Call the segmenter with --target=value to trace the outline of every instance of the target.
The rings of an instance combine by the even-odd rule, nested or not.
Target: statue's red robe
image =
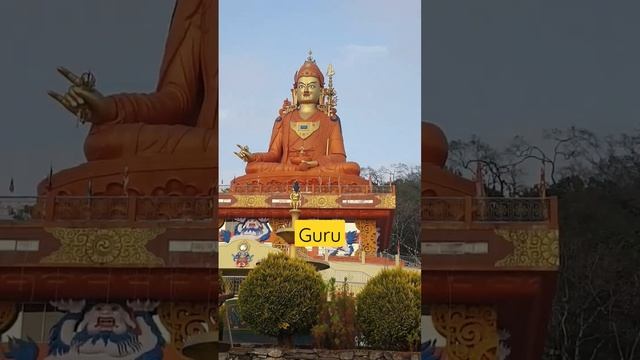
[[[319,165],[306,171],[309,173],[316,173],[324,175],[343,174],[359,175],[360,168],[357,163],[346,161],[346,155],[340,123],[338,119],[332,120],[324,113],[319,111],[306,120],[301,119],[298,111],[293,111],[277,119],[274,125],[268,151],[264,153],[254,153],[255,160],[247,164],[246,170],[247,174],[271,173],[276,172],[288,172],[300,170],[301,161],[317,161]],[[291,126],[300,123],[313,123],[318,128],[312,134],[305,138],[300,136]]]
[[[106,123],[92,126],[85,143],[85,154],[88,160],[96,160],[174,153],[217,159],[218,103],[218,0],[177,0],[166,45],[159,81],[156,92],[148,94],[123,94],[113,95],[117,109],[117,118]]]

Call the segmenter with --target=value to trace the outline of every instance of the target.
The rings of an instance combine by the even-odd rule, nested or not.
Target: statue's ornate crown
[[[318,67],[314,59],[310,50],[307,59],[300,68],[294,75],[294,88],[297,83],[300,77],[315,77],[320,81],[320,86],[324,87],[324,76],[322,72]]]

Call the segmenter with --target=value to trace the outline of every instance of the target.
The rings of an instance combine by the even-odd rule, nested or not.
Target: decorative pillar
[[[290,193],[291,207],[289,211],[291,216],[291,227],[294,231],[293,238],[290,239],[291,242],[289,250],[290,250],[290,257],[295,259],[297,251],[295,244],[295,222],[299,219],[301,211],[299,209],[302,199],[300,191],[300,185],[298,181],[294,181],[292,188],[292,192]]]
[[[290,210],[289,211],[291,215],[291,225],[295,232],[295,222],[299,219],[301,211],[297,208],[294,208]],[[294,258],[296,257],[297,249],[295,245],[295,239],[294,242],[290,244],[290,249],[289,247],[290,253],[290,257]],[[295,233],[294,235],[294,240],[295,238]]]
[[[448,360],[496,360],[498,343],[497,316],[495,308],[491,306],[459,305],[431,305],[430,311],[434,327],[447,341],[445,351]]]
[[[357,228],[360,232],[359,235],[359,239],[360,247],[359,252],[367,254],[371,254],[375,255],[377,251],[377,229],[375,220],[367,219],[362,220],[356,220],[355,224]]]
[[[171,341],[180,353],[190,338],[207,334],[212,334],[211,338],[216,340],[218,339],[217,308],[216,304],[179,302],[163,302],[158,308],[158,314],[162,323],[171,335]]]

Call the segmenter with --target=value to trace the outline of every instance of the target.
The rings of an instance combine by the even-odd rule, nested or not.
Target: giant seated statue
[[[356,163],[347,161],[340,121],[335,112],[335,93],[331,85],[333,73],[332,66],[329,67],[330,87],[324,88],[324,76],[310,55],[294,76],[293,102],[285,101],[274,124],[267,153],[251,153],[246,146],[239,146],[241,150],[235,154],[247,162],[246,175],[236,178],[232,183],[232,188],[239,192],[247,185],[265,185],[268,189],[270,185],[285,185],[297,182],[302,185],[367,185],[368,181],[359,176],[361,167]]]
[[[64,68],[58,69],[72,84],[64,95],[53,92],[48,93],[82,121],[92,124],[84,146],[86,163],[60,172],[40,184],[38,190],[40,194],[86,195],[89,182],[94,195],[121,195],[125,193],[143,195],[205,195],[213,192],[217,183],[218,42],[218,0],[177,0],[167,41],[157,89],[151,94],[121,94],[102,96],[94,87],[95,81],[89,73],[79,77]]]
[[[421,150],[422,164],[421,168],[422,172],[422,196],[427,196],[431,197],[435,196],[450,197],[475,196],[475,183],[469,180],[451,173],[445,169],[449,149],[447,139],[443,131],[436,125],[432,123],[423,121],[421,125]]]

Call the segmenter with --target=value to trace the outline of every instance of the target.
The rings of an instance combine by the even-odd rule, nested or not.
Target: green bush
[[[328,282],[329,292],[329,300],[324,302],[320,316],[320,322],[312,328],[312,334],[314,338],[315,346],[319,348],[336,349],[350,349],[356,347],[356,341],[357,331],[355,321],[355,298],[352,292],[350,292],[345,277],[345,282],[336,288],[335,279],[333,278]]]
[[[309,265],[303,260],[291,258],[284,254],[271,254],[253,269],[241,284],[238,296],[238,306],[241,317],[253,330],[260,334],[277,337],[279,346],[292,346],[292,334],[308,333],[312,326],[317,323],[322,304],[326,297],[324,282],[313,266]]]
[[[388,350],[415,350],[419,343],[419,339],[421,308],[420,277],[418,273],[410,272],[397,268],[382,271],[370,280],[356,298],[356,319],[366,344],[372,348]]]

